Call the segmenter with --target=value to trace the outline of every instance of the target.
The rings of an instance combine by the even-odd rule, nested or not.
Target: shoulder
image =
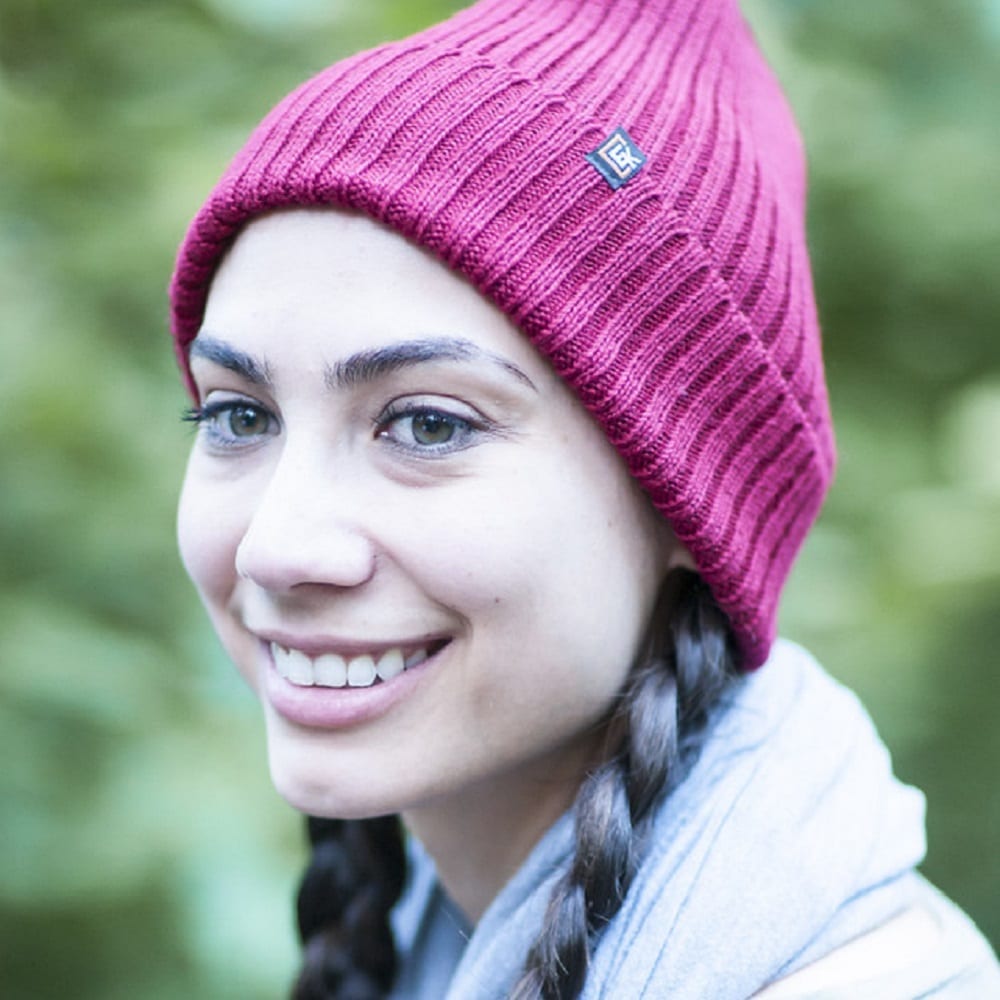
[[[856,988],[861,984],[903,971],[924,960],[926,955],[938,949],[941,944],[941,928],[924,906],[916,905],[897,915],[878,927],[838,948],[824,957],[793,973],[774,982],[755,995],[755,1000],[789,1000],[817,995],[835,995]]]
[[[923,891],[913,905],[874,928],[806,966],[769,984],[754,996],[754,1000],[812,1000],[909,998],[932,993],[936,996],[968,999],[1000,995],[1000,967],[988,943],[966,915],[928,883],[923,882]]]

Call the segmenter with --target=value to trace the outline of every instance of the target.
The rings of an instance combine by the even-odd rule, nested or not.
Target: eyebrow
[[[324,382],[329,389],[342,389],[373,381],[404,368],[443,361],[473,362],[484,361],[501,368],[532,389],[538,391],[533,381],[521,368],[506,358],[492,353],[465,339],[441,337],[406,341],[357,352],[325,368]],[[270,388],[273,384],[271,367],[266,360],[260,360],[206,333],[200,333],[190,346],[190,356],[203,358],[240,376],[251,384]]]
[[[252,384],[265,387],[271,387],[272,379],[269,365],[265,362],[260,362],[250,355],[233,347],[225,342],[200,333],[191,344],[189,351],[190,358],[201,357],[240,376]]]
[[[325,379],[328,388],[344,388],[372,381],[403,368],[442,361],[485,361],[503,369],[537,392],[537,387],[521,368],[507,359],[487,351],[470,341],[458,338],[435,338],[407,341],[358,352],[326,368]]]

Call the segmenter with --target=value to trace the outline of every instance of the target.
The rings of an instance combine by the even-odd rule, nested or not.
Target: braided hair
[[[396,815],[365,820],[333,820],[307,816],[306,825],[313,855],[301,882],[297,900],[298,929],[304,948],[304,964],[292,991],[292,1000],[378,1000],[390,991],[396,972],[396,952],[388,917],[403,888],[406,865],[401,825]]]
[[[554,887],[539,936],[529,952],[510,1000],[572,1000],[585,983],[591,950],[604,927],[619,910],[640,863],[644,840],[657,803],[683,779],[704,739],[709,711],[738,676],[736,649],[729,623],[698,574],[683,569],[670,572],[660,593],[647,640],[610,719],[608,752],[602,763],[585,778],[575,800],[575,850],[567,868]],[[293,1000],[376,1000],[390,992],[397,963],[388,917],[403,888],[405,860],[400,824],[395,817],[349,821],[310,819],[306,820],[313,853],[298,895],[298,920],[305,961],[293,992]]]

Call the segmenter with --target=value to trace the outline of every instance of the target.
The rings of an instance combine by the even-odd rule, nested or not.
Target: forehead
[[[204,329],[248,352],[290,359],[306,352],[341,355],[414,338],[442,337],[466,340],[547,377],[549,366],[508,318],[466,281],[427,252],[367,217],[330,208],[279,212],[254,220],[238,237],[214,278],[205,312]]]

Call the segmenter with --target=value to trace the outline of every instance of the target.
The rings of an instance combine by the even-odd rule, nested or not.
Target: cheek
[[[621,630],[630,634],[649,612],[656,589],[666,571],[663,542],[655,529],[661,525],[612,454],[601,463],[575,461],[564,453],[551,454],[550,449],[512,451],[513,458],[437,493],[430,491],[416,497],[404,492],[384,511],[383,536],[392,555],[424,589],[443,603],[484,620],[484,616],[517,630],[526,627],[565,637],[594,631],[619,640]]]
[[[177,528],[178,544],[183,564],[210,611],[216,611],[218,603],[225,601],[235,581],[235,554],[242,532],[239,514],[213,489],[189,467],[181,493],[178,507]]]
[[[182,490],[178,508],[177,535],[182,561],[197,590],[219,640],[248,685],[256,691],[258,659],[256,642],[241,628],[231,610],[231,605],[238,578],[235,568],[236,550],[244,530],[238,508],[227,502],[224,490],[219,491],[189,471]]]
[[[656,542],[643,528],[641,502],[627,490],[594,491],[593,484],[562,465],[554,476],[551,463],[503,479],[503,488],[483,489],[474,480],[443,497],[440,511],[431,506],[431,497],[422,498],[419,518],[400,509],[392,520],[399,531],[393,549],[425,593],[466,617],[479,653],[489,657],[489,668],[475,689],[483,712],[516,697],[535,706],[550,696],[558,705],[579,701],[590,703],[585,712],[614,695],[631,663],[649,615],[662,572]]]

